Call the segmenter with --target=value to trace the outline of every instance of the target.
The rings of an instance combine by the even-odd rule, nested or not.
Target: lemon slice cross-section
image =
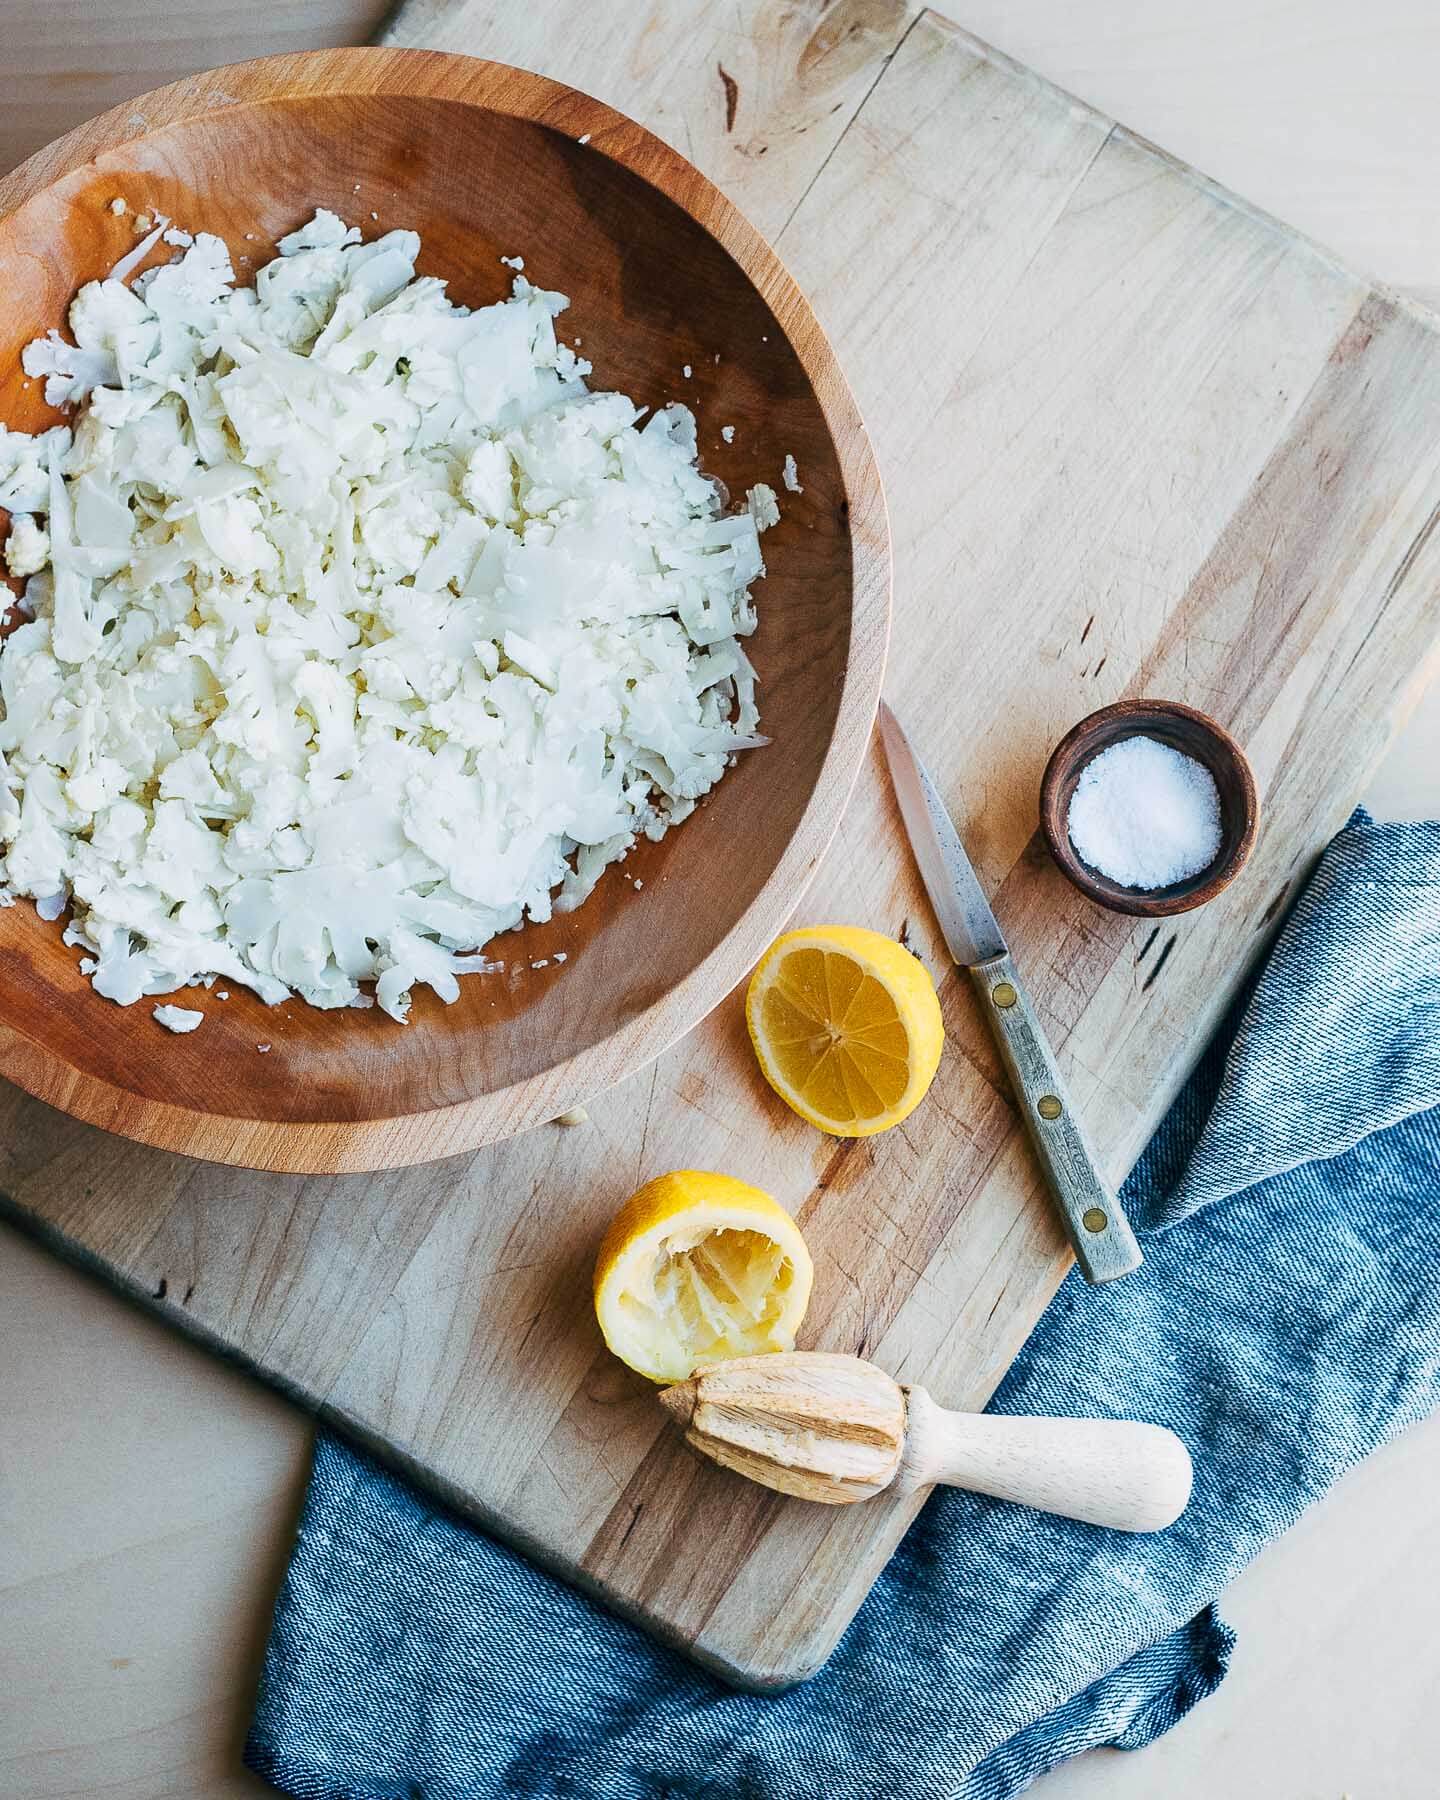
[[[747,1024],[764,1077],[792,1109],[820,1129],[837,1136],[867,1136],[894,1126],[910,1113],[927,1091],[938,1065],[945,1033],[933,980],[922,963],[899,942],[874,931],[852,926],[818,926],[786,933],[770,947],[752,977],[747,994]]]
[[[594,1278],[594,1308],[608,1347],[625,1362],[656,1382],[682,1381],[701,1363],[792,1348],[810,1296],[814,1266],[795,1221],[769,1194],[731,1177],[704,1171],[682,1170],[657,1177],[640,1188],[614,1218],[599,1249]]]

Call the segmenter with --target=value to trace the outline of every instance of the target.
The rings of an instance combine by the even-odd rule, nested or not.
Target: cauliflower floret
[[[12,518],[10,531],[5,543],[5,558],[10,574],[17,578],[22,578],[39,572],[48,563],[50,552],[49,534],[30,515],[18,514]]]
[[[69,453],[72,442],[70,428],[61,426],[33,436],[9,430],[0,423],[0,508],[13,513],[45,512],[49,504],[49,470],[52,457]]]
[[[483,519],[502,523],[514,507],[514,465],[509,451],[504,444],[487,438],[475,446],[467,459],[461,485],[462,497]]]
[[[150,323],[148,304],[120,280],[107,279],[88,283],[80,289],[69,309],[68,322],[76,344],[84,349],[114,352],[117,342]]]

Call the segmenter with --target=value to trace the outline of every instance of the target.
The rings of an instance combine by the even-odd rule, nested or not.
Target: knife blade
[[[952,959],[967,970],[1012,1084],[1023,1121],[1061,1219],[1086,1279],[1096,1284],[1129,1274],[1144,1260],[1120,1203],[1101,1175],[1004,938],[941,797],[891,709],[882,700],[878,716],[882,740],[904,826],[925,887]]]
[[[939,794],[894,713],[882,699],[879,705],[879,725],[892,781],[908,838],[930,901],[953,961],[966,968],[1006,953],[1006,942]]]

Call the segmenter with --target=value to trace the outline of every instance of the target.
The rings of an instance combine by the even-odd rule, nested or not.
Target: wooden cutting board
[[[1440,631],[1440,338],[1435,321],[931,13],[891,0],[784,0],[432,4],[411,0],[390,36],[510,60],[578,84],[638,117],[693,157],[770,234],[828,326],[865,411],[887,483],[897,558],[891,696],[940,780],[1113,1176],[1127,1169],[1318,849],[1343,819],[1435,659]],[[594,1106],[587,1128],[547,1127],[469,1158],[383,1176],[305,1179],[221,1170],[120,1142],[0,1088],[0,1178],[8,1214],[391,1460],[463,1510],[733,1679],[765,1687],[805,1677],[824,1660],[910,1520],[915,1502],[823,1509],[769,1495],[696,1460],[665,1428],[651,1391],[604,1355],[589,1313],[588,1268],[603,1221],[638,1181],[672,1166],[715,1166],[767,1186],[801,1217],[818,1266],[805,1343],[866,1354],[955,1407],[982,1405],[1068,1267],[968,989],[946,966],[873,755],[802,916],[865,923],[903,936],[940,977],[950,1046],[932,1095],[902,1128],[864,1144],[828,1141],[785,1114],[756,1078],[734,995],[692,1036]],[[1048,748],[1085,711],[1133,694],[1180,698],[1213,712],[1247,745],[1263,792],[1263,830],[1249,871],[1210,909],[1154,927],[1097,911],[1067,888],[1037,845],[1035,793]]]

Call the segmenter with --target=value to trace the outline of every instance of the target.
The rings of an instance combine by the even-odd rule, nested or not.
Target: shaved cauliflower
[[[417,983],[450,1002],[496,933],[580,904],[608,865],[683,819],[758,734],[754,671],[740,642],[756,625],[748,589],[764,573],[758,531],[776,515],[769,489],[733,516],[697,465],[695,419],[678,405],[646,417],[626,396],[587,388],[589,368],[554,333],[566,300],[516,276],[509,299],[474,311],[450,303],[442,281],[414,275],[418,236],[397,230],[372,241],[323,210],[240,290],[223,242],[203,232],[168,266],[83,287],[69,311],[72,343],[53,331],[23,354],[54,404],[79,406],[72,424],[32,436],[0,429],[0,505],[15,515],[6,554],[26,585],[26,620],[0,642],[0,903],[29,895],[54,918],[70,903],[66,934],[99,992],[122,1005],[221,977],[275,1003],[295,993],[317,1008],[378,1006],[404,1022]]]

